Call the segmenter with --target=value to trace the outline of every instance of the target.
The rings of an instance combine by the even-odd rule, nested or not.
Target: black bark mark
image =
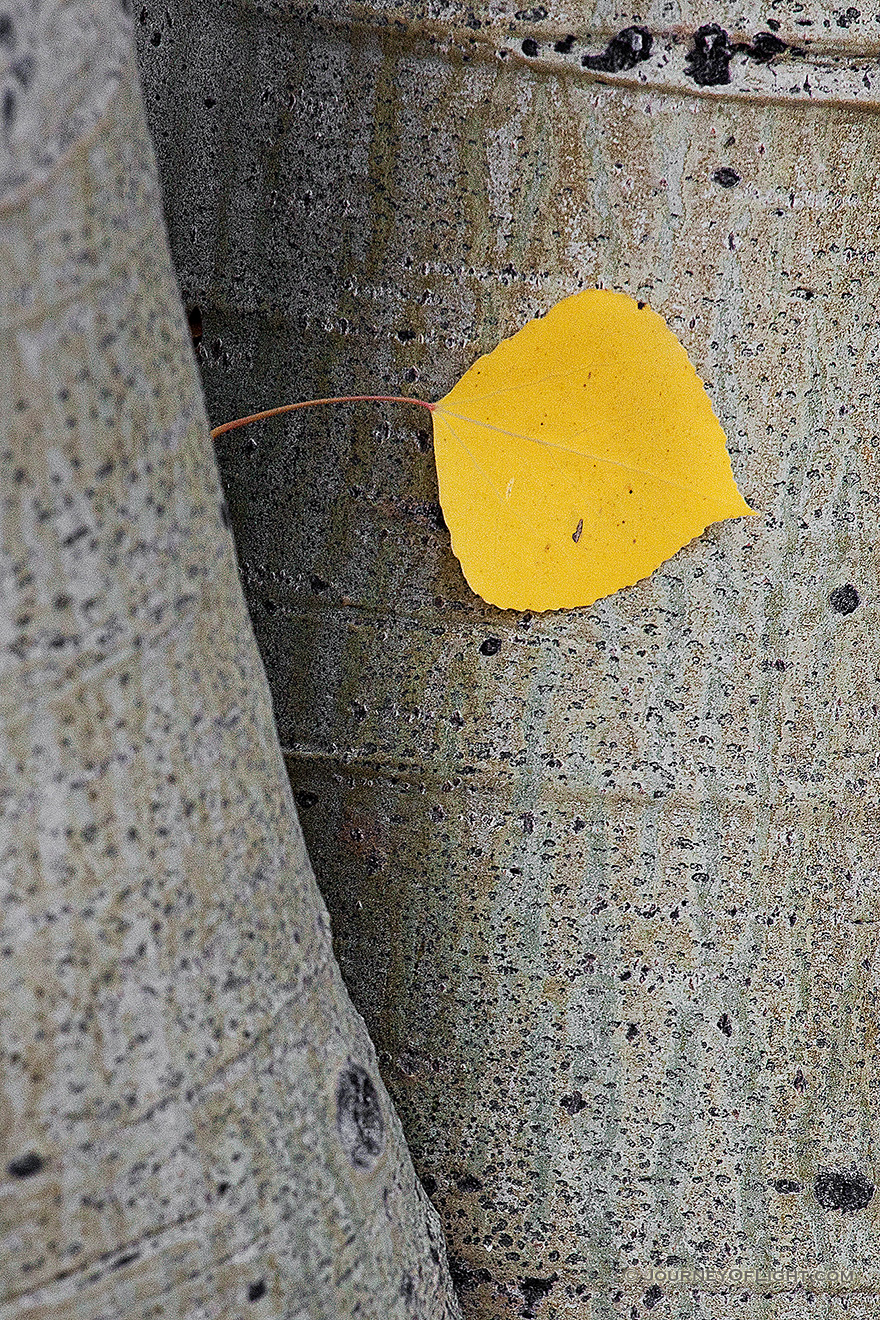
[[[699,28],[694,35],[694,46],[686,57],[686,63],[691,66],[686,71],[686,75],[692,78],[700,86],[726,85],[730,82],[729,63],[734,53],[726,31],[716,24],[708,24]]]
[[[816,1176],[814,1187],[814,1195],[821,1206],[825,1209],[838,1209],[844,1211],[855,1211],[865,1208],[873,1197],[874,1187],[863,1175],[857,1173],[823,1172]]]
[[[368,1169],[376,1162],[384,1147],[384,1125],[378,1093],[368,1073],[359,1065],[350,1061],[340,1076],[337,1088],[337,1126],[342,1144],[355,1168]]]
[[[633,26],[624,29],[615,36],[601,55],[584,55],[581,62],[583,66],[597,71],[615,73],[631,69],[649,58],[653,43],[653,37],[645,27]]]

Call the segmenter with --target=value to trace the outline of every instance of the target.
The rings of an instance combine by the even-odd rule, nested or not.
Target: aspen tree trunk
[[[0,162],[0,795],[0,1317],[11,1320],[408,1317],[456,1317],[438,1222],[415,1176],[369,1040],[342,986],[277,743],[268,691],[241,591],[187,329],[168,257],[154,165],[137,86],[130,20],[110,0],[30,0],[0,14],[0,67],[5,134]]]
[[[437,509],[431,443],[420,413],[364,408],[286,418],[225,437],[217,447],[258,638],[270,672],[281,738],[348,985],[369,1026],[419,1170],[441,1212],[469,1318],[832,1317],[875,1315],[880,1278],[877,1219],[878,805],[878,480],[880,21],[873,11],[804,4],[708,11],[683,0],[639,10],[569,4],[292,3],[144,3],[139,48],[165,183],[172,247],[185,295],[204,329],[199,353],[213,422],[298,397],[377,391],[440,398],[479,354],[577,288],[604,284],[650,302],[683,340],[727,432],[739,488],[763,517],[714,526],[648,579],[590,608],[531,617],[485,607],[464,584]]]

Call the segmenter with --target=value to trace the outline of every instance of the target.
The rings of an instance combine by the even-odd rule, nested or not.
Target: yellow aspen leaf
[[[645,577],[715,521],[752,514],[734,481],[724,435],[701,381],[681,345],[660,314],[620,292],[588,290],[565,299],[478,360],[432,411],[440,502],[456,554],[471,589],[497,607],[538,611],[587,605]]]

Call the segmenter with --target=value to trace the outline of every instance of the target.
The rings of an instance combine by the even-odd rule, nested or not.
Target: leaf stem
[[[301,401],[266,410],[227,422],[211,430],[211,439],[216,439],[222,434],[254,422],[296,410],[320,405],[359,402],[380,402],[413,404],[433,411],[437,405],[416,398],[404,396],[356,395],[352,396],[339,396]]]

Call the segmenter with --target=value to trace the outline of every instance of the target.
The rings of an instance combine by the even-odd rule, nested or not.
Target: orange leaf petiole
[[[355,396],[341,396],[301,401],[266,410],[227,422],[211,430],[211,438],[215,439],[225,433],[254,422],[299,409],[327,404],[362,402],[381,402],[413,404],[434,411],[436,405],[416,398],[400,396],[357,395]]]

